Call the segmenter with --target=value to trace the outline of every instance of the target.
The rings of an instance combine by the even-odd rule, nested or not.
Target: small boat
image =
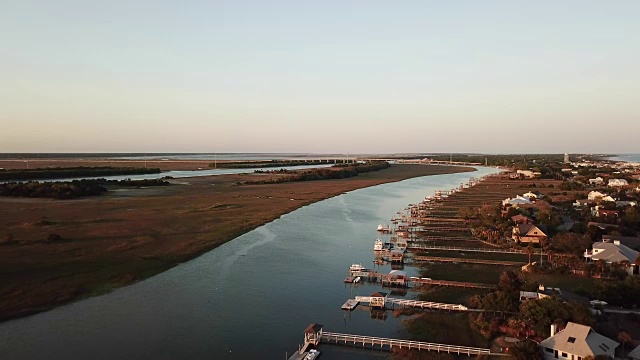
[[[320,355],[320,351],[313,349],[311,349],[308,353],[303,359],[304,360],[314,360]]]
[[[386,232],[391,232],[391,227],[387,225],[387,226],[380,224],[379,224],[377,228],[377,231],[382,232],[388,233]]]
[[[383,244],[382,240],[378,238],[375,242],[374,247],[374,251],[379,251],[383,250]]]
[[[353,281],[353,283],[359,283],[361,281],[361,277],[360,276],[356,277]]]

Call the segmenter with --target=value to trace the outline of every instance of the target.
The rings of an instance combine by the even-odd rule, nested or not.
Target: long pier
[[[456,287],[478,289],[495,289],[495,286],[493,285],[479,283],[465,282],[438,280],[418,278],[414,278],[409,280],[409,281],[419,285],[430,285],[452,287]]]
[[[497,260],[472,259],[464,258],[437,257],[423,256],[413,256],[413,261],[430,262],[458,263],[483,264],[490,265],[513,266],[521,266],[526,264],[526,262],[501,261]]]
[[[424,342],[377,337],[326,332],[322,332],[320,335],[321,342],[340,344],[341,343],[345,345],[351,344],[356,345],[356,344],[364,346],[369,345],[373,347],[379,346],[383,350],[386,346],[390,351],[393,347],[411,349],[451,353],[461,355],[490,355],[490,349],[459,346]]]
[[[407,248],[411,250],[429,250],[452,251],[472,252],[489,253],[518,254],[522,254],[526,255],[528,254],[526,250],[513,249],[491,248],[467,248],[463,247],[443,246],[428,245],[418,244],[409,244]],[[538,250],[534,250],[531,255],[545,255],[542,253]]]
[[[432,309],[452,311],[470,311],[467,307],[463,305],[432,302],[423,301],[392,298],[385,298],[385,303],[404,306],[405,307],[411,307],[423,309]],[[371,297],[356,296],[355,301],[362,303],[371,303]]]

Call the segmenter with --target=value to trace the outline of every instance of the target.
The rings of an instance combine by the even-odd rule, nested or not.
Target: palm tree
[[[552,267],[553,265],[553,257],[554,253],[553,250],[549,250],[551,249],[547,250],[547,254],[548,260],[551,265]]]
[[[533,253],[533,248],[531,244],[529,244],[526,249],[526,252],[528,256],[528,263],[531,264],[531,257]]]

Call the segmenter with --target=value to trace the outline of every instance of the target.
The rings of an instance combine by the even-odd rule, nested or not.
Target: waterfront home
[[[638,256],[639,252],[628,247],[623,244],[618,240],[615,240],[611,242],[606,241],[594,243],[591,250],[587,249],[584,254],[584,256],[587,260],[596,261],[602,260],[609,264],[616,263],[627,263],[627,271],[630,275],[638,273],[638,266],[634,264],[634,262]]]
[[[536,172],[529,170],[517,170],[517,174],[518,174],[522,177],[529,179],[532,179],[541,176],[541,174],[540,172]]]
[[[512,238],[515,242],[524,243],[530,243],[539,244],[541,240],[546,239],[547,235],[537,226],[533,224],[528,223],[526,224],[519,224],[513,228],[512,234]]]
[[[612,202],[616,200],[607,194],[602,193],[598,191],[591,191],[588,195],[588,200],[597,201],[603,201]]]
[[[530,191],[522,195],[522,197],[532,199],[530,198],[537,199],[541,199],[545,197],[545,195],[538,191]]]
[[[544,354],[545,360],[559,359],[576,360],[582,360],[589,356],[605,355],[613,358],[615,355],[615,350],[620,344],[598,333],[588,326],[575,323],[569,322],[564,329],[556,333],[557,327],[556,323],[551,325],[551,336],[540,343]]]
[[[592,185],[596,186],[603,185],[604,183],[604,179],[601,177],[597,177],[593,179],[589,179],[589,184]]]
[[[540,284],[536,292],[530,292],[520,291],[520,301],[533,300],[538,300],[553,297],[557,297],[561,299],[565,302],[575,301],[584,304],[588,306],[590,305],[588,298],[572,293],[568,291],[564,291],[559,288],[546,287],[544,284]]]
[[[608,186],[611,187],[622,187],[627,186],[629,185],[626,179],[609,179]]]
[[[526,198],[521,196],[517,196],[514,198],[508,198],[502,201],[502,205],[504,206],[509,205],[515,206],[516,205],[530,205],[534,203],[528,198]]]

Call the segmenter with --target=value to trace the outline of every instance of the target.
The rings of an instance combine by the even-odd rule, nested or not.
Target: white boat
[[[375,242],[374,247],[374,251],[379,251],[383,250],[383,244],[382,240],[378,238]]]
[[[349,269],[350,272],[356,272],[361,271],[366,269],[360,264],[352,264]]]
[[[307,355],[302,359],[305,360],[313,360],[317,358],[320,354],[320,351],[313,349],[311,349]]]
[[[355,278],[353,282],[355,283],[359,283],[361,281],[361,277],[359,276]]]
[[[379,224],[377,228],[377,231],[382,232],[391,232],[391,228],[390,226],[386,226],[381,224]]]

